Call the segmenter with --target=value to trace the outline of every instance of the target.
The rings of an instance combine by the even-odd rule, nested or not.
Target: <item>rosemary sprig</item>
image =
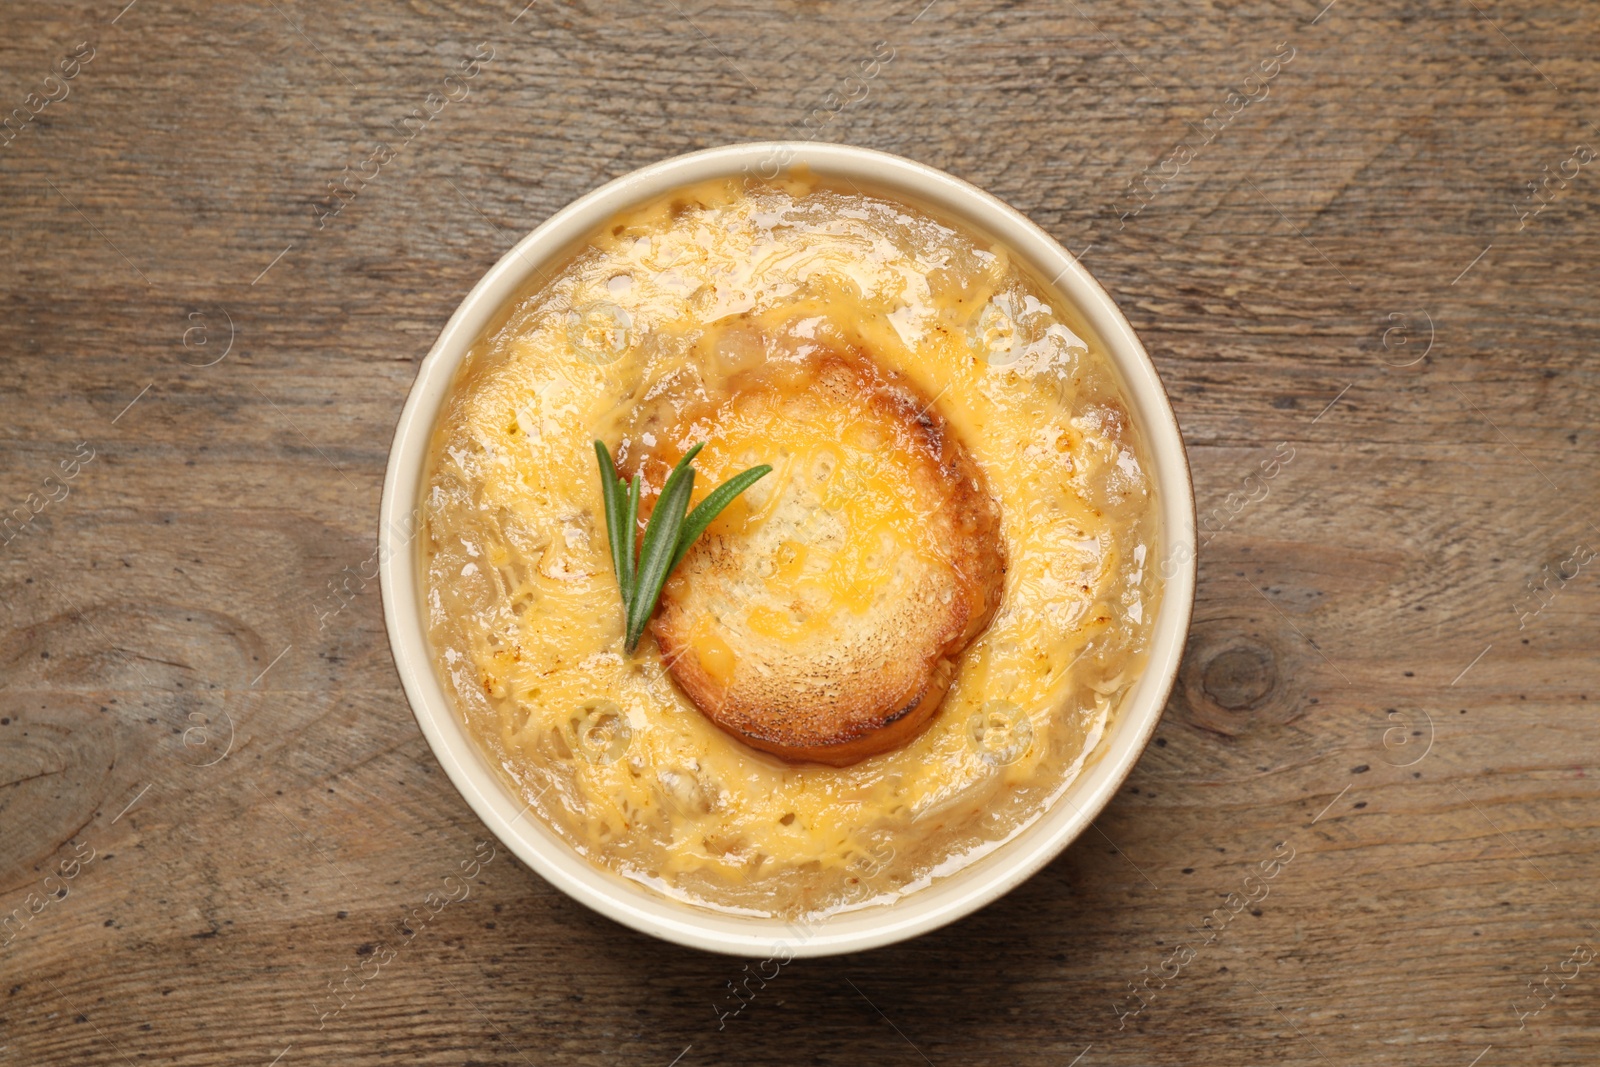
[[[637,473],[630,483],[619,476],[606,446],[598,440],[594,441],[599,466],[612,559],[624,605],[626,651],[633,653],[655,608],[666,581],[691,546],[735,497],[773,469],[765,463],[737,474],[712,491],[692,512],[688,511],[695,474],[691,462],[704,446],[702,441],[689,450],[669,474],[649,520],[637,558],[633,552],[641,481]]]

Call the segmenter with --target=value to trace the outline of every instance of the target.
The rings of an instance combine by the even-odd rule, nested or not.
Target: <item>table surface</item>
[[[0,1064],[1127,1064],[1578,1064],[1600,1056],[1597,582],[1596,231],[1600,15],[1582,4],[1334,3],[705,3],[219,3],[7,4],[0,39],[1,138],[0,501],[10,516],[0,567]],[[393,425],[421,358],[462,295],[511,243],[573,197],[633,168],[694,148],[761,138],[824,138],[906,154],[993,190],[1079,253],[1135,324],[1168,387],[1188,445],[1206,537],[1189,652],[1154,743],[1096,825],[1041,874],[981,913],[913,942],[854,957],[791,963],[725,1019],[746,964],[652,941],[597,916],[498,851],[462,900],[434,912],[443,883],[488,835],[439,770],[399,691],[371,572],[380,484]]]

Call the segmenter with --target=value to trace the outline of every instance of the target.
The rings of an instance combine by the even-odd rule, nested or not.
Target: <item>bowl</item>
[[[992,902],[1042,868],[1078,836],[1109,802],[1150,740],[1174,681],[1190,621],[1195,581],[1195,516],[1191,482],[1180,432],[1154,366],[1110,296],[1060,244],[1018,212],[974,186],[926,165],[877,151],[835,144],[760,142],[702,150],[644,167],[600,187],[560,210],[507,252],[466,295],[424,360],[397,424],[380,507],[379,556],[386,622],[396,667],[420,728],[453,784],[494,835],[531,869],[574,899],[626,926],[683,946],[747,957],[815,957],[881,947],[936,929]],[[1005,245],[1076,306],[1096,333],[1119,376],[1132,420],[1141,432],[1158,497],[1164,539],[1159,563],[1165,583],[1144,672],[1124,699],[1080,775],[1054,805],[1016,836],[970,865],[890,903],[802,925],[782,919],[727,914],[675,900],[591,864],[541,822],[502,781],[464,728],[436,674],[428,638],[417,534],[430,438],[461,361],[515,292],[539,269],[560,264],[573,246],[621,210],[685,184],[748,172],[770,177],[781,167],[804,165],[820,177],[869,183],[877,191],[900,195]]]

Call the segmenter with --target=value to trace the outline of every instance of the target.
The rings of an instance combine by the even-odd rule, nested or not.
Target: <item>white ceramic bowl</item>
[[[1194,599],[1195,518],[1191,482],[1180,433],[1155,369],[1121,312],[1086,270],[1045,232],[996,198],[950,175],[901,157],[849,146],[798,142],[741,144],[691,153],[626,174],[563,208],[507,252],[467,295],[424,360],[396,429],[383,491],[379,537],[382,593],[395,664],[422,731],[456,788],[495,835],[527,865],[572,898],[629,927],[686,946],[750,957],[831,955],[886,945],[936,929],[995,900],[1039,870],[1080,834],[1115,794],[1155,730],[1179,665]],[[426,631],[419,539],[414,539],[431,434],[461,360],[509,298],[532,274],[627,207],[681,185],[750,170],[771,175],[776,164],[803,164],[820,176],[861,181],[887,193],[901,193],[1002,242],[1060,290],[1084,315],[1120,374],[1133,423],[1140,429],[1159,497],[1165,539],[1160,559],[1167,577],[1145,672],[1125,698],[1090,761],[1062,799],[1021,834],[973,864],[889,905],[843,915],[802,930],[781,920],[731,916],[675,901],[590,864],[554,834],[503,784],[466,731],[437,678]]]

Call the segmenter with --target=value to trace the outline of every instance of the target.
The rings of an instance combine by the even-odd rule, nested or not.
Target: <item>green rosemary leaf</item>
[[[704,446],[704,441],[691,448],[669,474],[646,527],[642,545],[635,554],[635,540],[643,473],[636,473],[631,482],[620,477],[605,445],[596,439],[595,448],[599,466],[613,566],[624,605],[625,645],[629,654],[635,650],[654,611],[665,583],[688,549],[723,510],[739,494],[773,469],[764,464],[739,473],[715,489],[690,513],[688,507],[696,474],[691,463]]]
[[[626,649],[630,653],[635,649],[654,610],[674,559],[679,535],[692,491],[695,472],[690,464],[704,444],[699,444],[690,450],[668,476],[646,528],[637,567],[633,598],[627,610]]]
[[[625,616],[633,599],[633,569],[631,524],[624,526],[626,505],[619,489],[621,482],[606,446],[597,439],[594,443],[601,474],[601,484],[613,565],[624,604]]]
[[[669,574],[675,568],[692,545],[718,516],[738,495],[772,470],[770,465],[762,464],[735,475],[709,493],[695,509],[688,514],[680,530],[677,547],[668,570]]]
[[[625,601],[625,615],[631,604],[636,587],[635,558],[635,543],[637,524],[638,506],[641,488],[641,474],[636,472],[631,484],[627,489],[627,499],[623,510],[624,514],[625,548],[623,555],[626,565],[625,587],[629,594]]]

